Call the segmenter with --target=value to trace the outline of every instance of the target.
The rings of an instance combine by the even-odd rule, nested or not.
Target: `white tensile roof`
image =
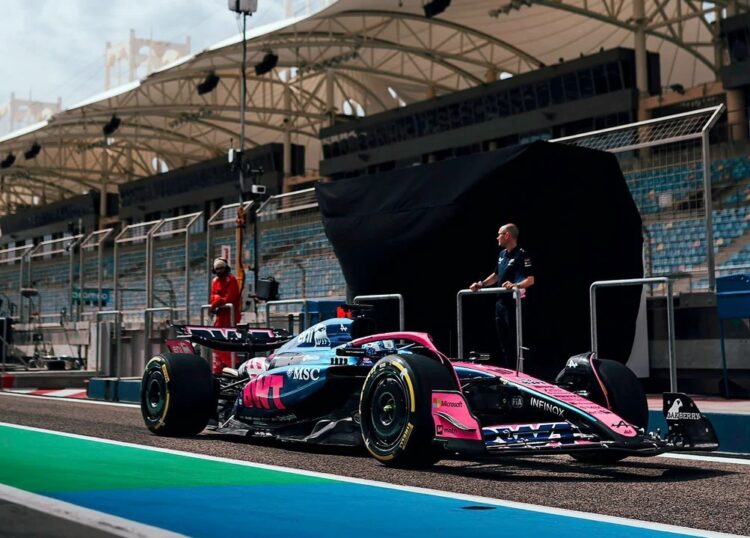
[[[615,47],[634,48],[634,0],[453,0],[447,10],[430,20],[424,16],[422,0],[341,0],[312,15],[248,31],[248,103],[246,113],[246,142],[249,147],[283,140],[288,129],[292,143],[306,145],[306,168],[315,169],[321,157],[319,130],[330,123],[332,115],[363,110],[367,115],[485,83],[505,73],[513,75]],[[112,192],[116,185],[154,174],[166,164],[170,170],[223,155],[239,138],[241,40],[239,36],[182,59],[142,79],[94,97],[58,113],[49,120],[0,138],[0,161],[11,152],[17,157],[13,165],[1,171],[0,216],[42,194],[47,203],[105,186]],[[682,84],[686,88],[718,79],[714,42],[718,37],[717,10],[730,3],[737,11],[748,11],[748,0],[707,3],[689,0],[644,1],[647,50],[660,53],[662,85]],[[270,50],[279,57],[278,66],[269,74],[256,77],[253,68]],[[220,78],[217,89],[199,96],[195,87],[213,70]],[[110,139],[104,140],[102,127],[115,113],[123,123]],[[37,158],[25,161],[23,154],[35,141],[43,147]]]

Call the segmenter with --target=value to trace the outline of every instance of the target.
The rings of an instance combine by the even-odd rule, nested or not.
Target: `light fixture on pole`
[[[228,0],[228,10],[245,15],[251,14],[257,11],[258,0]]]
[[[239,192],[239,200],[236,223],[236,269],[241,298],[245,280],[245,274],[242,256],[246,218],[244,208],[245,174],[245,167],[243,161],[243,155],[245,143],[245,114],[247,95],[247,37],[246,33],[247,17],[257,11],[257,0],[228,0],[228,10],[241,14],[243,19],[242,32],[242,44],[240,114],[240,143],[239,150],[230,149],[230,163],[238,169],[240,187]],[[254,261],[253,272],[254,280],[253,293],[257,293],[258,281],[258,234],[256,218],[256,208],[257,204],[253,203],[250,207],[250,219],[253,224],[254,235],[253,239]],[[256,315],[257,317],[257,304],[254,300]],[[240,311],[243,305],[240,299]],[[253,176],[253,185],[255,182],[255,176]]]

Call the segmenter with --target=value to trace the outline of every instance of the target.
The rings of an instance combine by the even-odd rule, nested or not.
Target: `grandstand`
[[[361,0],[340,0],[314,14],[249,32],[249,104],[247,112],[247,163],[264,171],[257,179],[273,196],[254,200],[258,220],[247,224],[240,254],[249,270],[248,278],[272,276],[280,282],[280,299],[346,298],[346,282],[326,236],[310,185],[317,179],[355,181],[358,176],[411,167],[539,139],[557,141],[632,124],[639,139],[647,139],[642,121],[668,126],[671,116],[712,109],[717,117],[691,126],[695,140],[668,133],[649,146],[602,148],[617,153],[628,186],[643,221],[647,275],[688,275],[680,290],[714,292],[713,276],[750,268],[750,146],[748,139],[750,70],[738,47],[750,41],[750,5],[745,1],[716,2],[709,7],[670,0],[655,7],[642,0],[627,2],[628,9],[571,2],[453,0],[443,14],[426,18],[418,2],[393,3],[376,8]],[[0,289],[23,323],[55,322],[65,308],[65,320],[93,319],[99,309],[117,309],[136,330],[146,307],[170,308],[172,318],[198,320],[208,293],[208,261],[227,248],[237,254],[232,216],[213,227],[210,219],[243,196],[224,155],[236,137],[240,114],[236,94],[242,39],[232,39],[156,71],[148,77],[56,113],[53,118],[0,139],[0,154],[20,157],[3,161],[0,203]],[[30,257],[28,250],[44,242],[81,235],[86,238],[107,227],[117,229],[103,244],[101,259],[88,253],[81,265],[80,250]],[[186,230],[152,238],[145,232],[121,244],[113,240],[125,227],[197,215]],[[70,289],[98,285],[98,273],[109,302],[73,302]],[[253,75],[252,69],[269,49],[278,55],[278,66],[268,75]],[[193,90],[211,71],[220,79],[208,96]],[[20,287],[35,287],[43,300],[35,304],[20,296]],[[114,117],[121,118],[113,132],[102,139],[101,128]],[[19,159],[32,143],[42,146],[38,157]],[[44,184],[47,204],[40,204],[39,185]]]

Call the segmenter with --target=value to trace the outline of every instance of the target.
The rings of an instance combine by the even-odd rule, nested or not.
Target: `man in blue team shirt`
[[[515,224],[509,223],[499,227],[497,239],[501,248],[496,271],[484,279],[471,284],[470,289],[474,291],[497,284],[506,289],[517,287],[524,290],[534,285],[534,278],[531,260],[525,251],[518,244],[519,229]],[[496,313],[495,318],[500,348],[500,359],[504,367],[514,368],[516,355],[515,320],[515,307],[513,295],[505,293],[500,295],[496,304]],[[526,292],[521,292],[523,297]]]

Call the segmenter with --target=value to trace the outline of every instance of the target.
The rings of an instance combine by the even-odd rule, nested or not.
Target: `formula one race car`
[[[582,462],[613,463],[631,455],[650,456],[670,451],[707,451],[719,448],[713,427],[686,394],[664,393],[663,410],[669,430],[663,435],[646,431],[648,416],[646,397],[635,375],[622,364],[587,353],[571,358],[553,384],[516,371],[470,361],[452,361],[436,349],[428,334],[409,332],[374,334],[369,318],[334,318],[317,324],[290,340],[288,333],[266,330],[178,327],[183,339],[169,346],[188,353],[166,353],[152,358],[146,366],[141,387],[141,410],[147,427],[157,435],[192,436],[207,428],[220,432],[314,444],[365,446],[370,454],[385,464],[397,466],[426,466],[451,455],[475,458],[509,455],[565,453]],[[192,351],[194,342],[217,350],[247,352],[276,348],[269,357],[252,357],[235,370],[226,368],[220,376],[213,376],[206,360]]]

